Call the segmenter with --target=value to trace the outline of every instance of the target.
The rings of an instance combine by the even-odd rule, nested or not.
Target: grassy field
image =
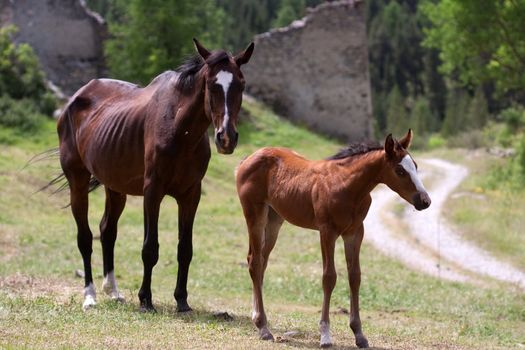
[[[204,190],[194,229],[194,253],[189,282],[189,302],[195,311],[189,314],[176,314],[172,295],[176,280],[177,208],[174,200],[167,198],[163,202],[159,224],[160,260],[154,270],[152,289],[158,314],[139,314],[137,295],[142,276],[141,245],[143,234],[141,197],[131,197],[121,218],[115,252],[116,275],[121,289],[127,299],[126,304],[113,304],[101,293],[102,261],[100,244],[94,243],[93,264],[95,281],[99,291],[97,308],[85,313],[81,310],[83,281],[73,273],[82,266],[75,238],[76,229],[69,209],[61,209],[68,201],[67,194],[33,193],[58,171],[57,161],[40,162],[22,170],[23,165],[33,154],[57,146],[53,122],[48,123],[43,133],[31,138],[17,136],[6,130],[0,130],[0,263],[0,348],[162,349],[215,348],[243,349],[250,348],[317,348],[321,299],[321,257],[318,234],[285,224],[270,260],[265,282],[265,302],[271,328],[278,340],[274,343],[260,342],[250,320],[251,284],[246,264],[247,238],[244,221],[234,188],[233,171],[240,160],[262,145],[277,145],[291,147],[310,158],[320,158],[333,154],[341,145],[281,120],[255,103],[245,103],[246,112],[241,117],[239,146],[233,156],[222,156],[213,151],[210,167],[203,186]],[[508,285],[496,284],[490,288],[447,282],[421,275],[382,255],[365,243],[361,255],[363,277],[361,291],[361,312],[364,330],[372,346],[382,349],[504,349],[525,347],[525,295]],[[336,263],[339,278],[332,300],[332,329],[337,348],[354,348],[354,340],[348,325],[348,288],[342,243],[338,241]],[[99,190],[90,196],[90,223],[95,236],[103,208],[103,191]],[[286,331],[298,331],[293,337],[283,337]],[[224,311],[233,318],[224,317]]]

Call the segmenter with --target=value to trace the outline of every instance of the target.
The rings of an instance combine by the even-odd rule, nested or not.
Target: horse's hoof
[[[274,341],[274,338],[270,331],[265,327],[259,331],[260,335],[260,339],[262,340],[269,341]]]
[[[139,311],[143,313],[156,313],[157,311],[154,307],[151,301],[145,301],[141,303]]]
[[[180,313],[189,312],[193,311],[193,310],[189,305],[187,302],[177,302],[177,306],[176,311]]]
[[[356,346],[359,348],[369,348],[369,344],[367,339],[363,336],[356,336]]]
[[[96,306],[96,302],[94,298],[92,296],[88,295],[85,299],[82,306],[83,311],[86,311],[95,307]]]

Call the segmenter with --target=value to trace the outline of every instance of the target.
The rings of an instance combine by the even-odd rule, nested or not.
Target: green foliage
[[[13,42],[12,37],[17,31],[16,26],[7,26],[0,28],[0,95],[6,94],[16,99],[28,97],[37,99],[46,93],[46,89],[44,75],[39,66],[38,60],[31,47],[27,44],[21,44],[17,45]]]
[[[121,79],[143,83],[148,83],[153,77],[166,70],[175,68],[186,57],[195,53],[191,37],[197,37],[203,44],[211,49],[223,46],[224,12],[217,6],[213,0],[172,1],[154,0],[131,0],[126,7],[126,12],[122,23],[114,22],[110,23],[110,30],[113,37],[106,42],[105,48],[109,66],[113,75]]]
[[[439,134],[432,134],[429,138],[427,142],[427,148],[431,150],[434,149],[436,149],[444,147],[446,144],[446,140]]]
[[[372,91],[373,114],[379,128],[386,131],[389,126],[386,120],[388,109],[385,98],[396,87],[407,101],[418,100],[420,96],[425,96],[432,114],[432,118],[437,119],[431,124],[439,124],[444,116],[446,95],[447,90],[443,77],[436,69],[440,64],[437,51],[421,47],[420,43],[423,38],[422,29],[429,24],[427,20],[419,11],[417,5],[418,1],[399,0],[399,1],[371,0],[366,2],[367,10],[369,57],[370,61],[370,72]],[[409,113],[412,107],[409,102],[406,107]]]
[[[462,89],[457,88],[449,90],[447,98],[447,105],[445,117],[441,130],[444,136],[451,136],[461,132],[467,130],[467,118],[470,101],[470,97],[466,91]]]
[[[39,129],[45,119],[45,117],[36,105],[33,100],[26,98],[16,100],[6,95],[2,95],[0,98],[0,125],[6,127],[13,128],[25,133],[30,133]]]
[[[476,85],[484,81],[493,81],[501,93],[513,89],[521,89],[525,88],[525,40],[524,32],[525,14],[525,0],[464,0],[460,1],[450,0],[442,0],[437,2],[428,1],[423,3],[422,10],[429,18],[433,25],[425,30],[426,37],[424,41],[425,46],[439,49],[442,62],[441,70],[447,74],[453,76],[457,74],[463,83]]]
[[[272,20],[272,27],[283,27],[288,25],[295,20],[303,16],[305,7],[305,0],[281,0],[281,4],[279,9],[277,13],[277,16],[273,22]]]
[[[0,125],[16,129],[22,132],[32,132],[38,129],[44,119],[45,115],[51,115],[56,106],[55,98],[46,88],[44,73],[40,69],[38,59],[30,46],[26,44],[15,44],[12,39],[17,30],[13,25],[0,28]]]
[[[396,85],[389,95],[387,99],[387,132],[396,135],[403,135],[410,128],[409,121],[410,123],[409,116],[407,112],[404,99]]]

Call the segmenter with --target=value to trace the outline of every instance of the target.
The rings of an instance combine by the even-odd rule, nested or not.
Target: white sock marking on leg
[[[94,284],[91,282],[88,286],[84,288],[84,296],[83,309],[84,311],[96,305],[96,293]]]

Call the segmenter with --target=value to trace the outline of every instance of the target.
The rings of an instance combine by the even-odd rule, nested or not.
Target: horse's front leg
[[[320,235],[321,246],[323,265],[323,276],[322,280],[323,288],[323,299],[321,319],[319,325],[321,335],[320,338],[320,347],[330,347],[333,343],[330,331],[330,327],[329,312],[331,295],[336,283],[337,277],[335,267],[334,258],[335,242],[337,238],[331,231],[321,230]]]
[[[187,283],[189,267],[192,259],[193,250],[192,245],[192,235],[194,219],[201,195],[201,182],[191,188],[185,196],[177,199],[179,208],[178,217],[179,239],[177,256],[178,262],[178,269],[177,282],[174,294],[177,304],[177,311],[182,312],[193,311],[187,302]]]
[[[150,179],[146,179],[144,189],[144,239],[142,253],[142,258],[144,266],[143,279],[141,287],[139,291],[140,311],[156,311],[152,303],[151,282],[152,271],[158,260],[159,255],[158,232],[158,221],[160,206],[164,193],[159,185]]]
[[[368,348],[368,340],[363,334],[361,326],[361,322],[359,312],[359,291],[361,279],[361,275],[359,259],[360,247],[362,242],[364,231],[362,222],[355,231],[343,236],[346,260],[347,264],[349,282],[351,293],[351,303],[350,326],[355,336],[356,344],[359,348]]]

